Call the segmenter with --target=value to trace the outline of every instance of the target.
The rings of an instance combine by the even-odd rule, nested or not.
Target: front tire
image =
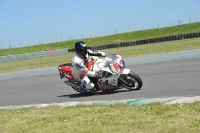
[[[130,90],[140,90],[143,84],[142,80],[141,79],[138,75],[133,72],[130,71],[128,75],[121,75],[121,78],[128,84],[126,84],[122,82],[121,83],[122,86]]]

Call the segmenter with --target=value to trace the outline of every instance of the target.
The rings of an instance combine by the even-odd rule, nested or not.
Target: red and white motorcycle
[[[94,90],[93,88],[90,92],[86,91],[82,88],[82,84],[74,79],[72,74],[71,69],[72,68],[71,63],[63,64],[58,67],[59,71],[62,76],[68,78],[65,82],[66,84],[70,86],[75,90],[81,93],[89,93],[99,91],[105,91],[109,90],[110,91],[118,89],[126,88],[130,90],[138,90],[142,87],[143,83],[140,77],[129,69],[125,68],[125,63],[123,59],[120,55],[114,54],[108,54],[104,59],[90,60],[89,59],[88,66],[87,66],[89,70],[102,74],[103,76],[101,79],[91,78],[91,80],[95,85]]]

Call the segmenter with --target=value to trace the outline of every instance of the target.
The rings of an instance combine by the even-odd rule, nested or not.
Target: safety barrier
[[[36,52],[23,54],[12,55],[6,56],[0,56],[0,62],[9,62],[17,60],[21,60],[35,58],[41,57],[52,56],[64,54],[67,54],[68,53],[68,49],[61,49],[59,50],[49,50],[40,52]]]
[[[147,39],[139,40],[128,42],[124,42],[112,44],[108,44],[96,46],[89,47],[90,49],[95,50],[100,50],[114,48],[125,47],[137,45],[149,44],[151,43],[164,42],[169,41],[180,40],[184,39],[195,38],[200,37],[200,32],[195,32],[193,33],[189,33],[174,35],[162,37],[153,38]],[[14,55],[6,56],[0,56],[0,62],[7,62],[11,61],[27,59],[34,58],[49,56],[64,54],[67,54],[69,52],[74,52],[74,49],[62,49],[60,50],[51,50],[42,52],[38,52],[23,54]]]
[[[189,33],[174,35],[162,37],[152,38],[148,39],[138,40],[130,42],[124,42],[113,44],[109,44],[97,46],[89,47],[90,49],[95,50],[109,49],[112,48],[124,47],[138,45],[148,44],[152,43],[163,42],[169,41],[180,40],[184,39],[195,38],[200,37],[200,32],[196,32],[192,33]],[[69,49],[69,52],[74,52],[74,49]]]

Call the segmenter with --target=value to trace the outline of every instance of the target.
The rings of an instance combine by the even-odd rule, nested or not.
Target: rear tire
[[[120,77],[124,79],[122,80],[125,80],[129,85],[128,86],[122,83],[121,84],[122,86],[130,90],[140,90],[143,84],[142,80],[141,79],[138,75],[133,72],[130,71],[129,74],[124,76],[124,75]]]

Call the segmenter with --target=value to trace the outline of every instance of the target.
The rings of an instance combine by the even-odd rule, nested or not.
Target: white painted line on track
[[[200,96],[184,97],[185,96],[181,97],[177,97],[159,98],[155,98],[149,99],[145,98],[141,99],[133,99],[119,100],[115,100],[99,101],[95,101],[77,102],[68,102],[60,103],[42,104],[25,105],[19,106],[8,106],[0,107],[0,110],[8,110],[24,108],[43,108],[51,106],[67,107],[68,106],[86,105],[98,104],[103,105],[113,104],[120,103],[129,105],[136,104],[146,104],[153,103],[157,102],[165,104],[176,104],[191,103],[196,101],[200,101]]]

